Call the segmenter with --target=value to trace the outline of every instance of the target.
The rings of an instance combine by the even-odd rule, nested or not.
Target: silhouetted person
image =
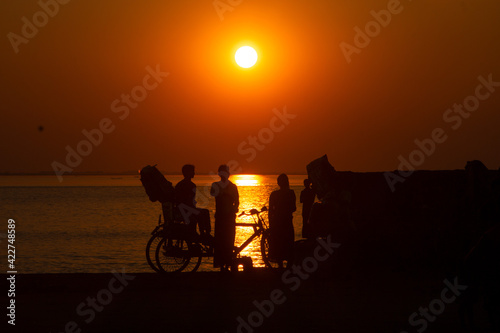
[[[307,165],[308,177],[312,183],[312,187],[320,202],[314,203],[311,209],[309,217],[309,221],[313,238],[320,237],[326,237],[330,235],[338,237],[341,230],[339,230],[339,208],[338,199],[334,190],[335,169],[329,162],[325,154],[324,156],[311,162]]]
[[[214,265],[214,267],[220,267],[222,271],[227,271],[232,264],[235,235],[235,224],[236,214],[239,208],[239,193],[236,185],[229,181],[229,168],[226,164],[218,167],[218,174],[222,180],[212,183],[210,194],[215,197],[216,204],[215,221]]]
[[[291,261],[293,254],[294,237],[293,218],[293,213],[296,209],[296,197],[294,191],[290,189],[289,180],[286,174],[280,174],[277,180],[280,189],[272,192],[270,196],[269,203],[270,245],[269,251],[270,251],[269,255],[273,261],[276,261],[282,268],[284,259],[285,260]]]
[[[302,237],[307,238],[312,237],[311,226],[308,222],[310,214],[311,209],[315,199],[315,194],[311,187],[311,182],[309,179],[305,179],[303,183],[305,188],[301,191],[300,198],[300,203],[303,203],[302,210],[302,217],[303,221],[302,232]]]
[[[179,182],[175,187],[176,216],[176,220],[182,220],[189,226],[189,230],[196,232],[196,219],[194,216],[196,212],[195,208],[196,206],[195,198],[196,192],[196,186],[191,179],[194,178],[195,173],[195,169],[194,165],[187,164],[182,167],[182,172],[184,179]]]
[[[196,186],[191,180],[195,175],[195,169],[194,165],[187,164],[182,167],[182,173],[184,177],[175,187],[175,198],[177,210],[177,219],[183,220],[189,227],[191,231],[196,232],[196,225],[198,225],[202,235],[209,234],[211,229],[209,211],[206,209],[202,209],[196,208],[196,203],[195,199],[196,193]]]
[[[338,193],[342,193],[339,188],[337,175],[334,167],[330,164],[326,155],[311,162],[307,165],[308,177],[312,182],[312,187],[319,200],[313,204],[309,218],[309,223],[311,224],[313,237],[330,238],[332,242],[337,243],[341,248],[337,253],[343,252],[331,263],[335,262],[336,268],[342,267],[342,272],[347,276],[353,272],[356,268],[360,259],[359,252],[360,246],[359,239],[355,232],[354,225],[350,219],[349,214],[341,214],[348,200],[341,197]]]

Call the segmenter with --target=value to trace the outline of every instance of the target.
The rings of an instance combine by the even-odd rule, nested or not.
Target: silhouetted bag
[[[150,200],[154,202],[158,201],[162,203],[174,201],[174,188],[171,182],[168,181],[155,166],[148,165],[140,171],[141,179],[140,179]]]

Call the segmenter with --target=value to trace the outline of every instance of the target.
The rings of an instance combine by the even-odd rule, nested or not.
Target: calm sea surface
[[[16,268],[19,273],[105,273],[124,268],[129,272],[153,272],[146,262],[145,255],[145,248],[151,232],[157,224],[161,209],[161,204],[150,202],[141,184],[138,176],[66,176],[61,184],[54,176],[0,176],[0,210],[3,223],[0,227],[0,243],[2,258],[6,259],[7,237],[7,219],[16,220]],[[276,181],[277,176],[243,175],[235,175],[230,179],[238,185],[240,197],[240,211],[267,206],[270,193],[277,188]],[[197,206],[210,209],[213,229],[215,203],[213,198],[208,195],[210,184],[215,180],[210,176],[197,176],[192,180],[198,185]],[[301,206],[298,200],[302,187],[303,175],[291,175],[289,181],[297,196],[297,210],[294,214],[295,238],[300,240],[302,227]],[[255,239],[242,254],[252,257],[255,266],[262,265],[260,254],[260,239]],[[243,243],[253,232],[252,228],[237,227],[236,245]],[[213,270],[211,258],[203,261],[199,270]],[[166,176],[174,185],[181,180],[182,176]],[[241,217],[236,222],[250,222],[249,218]]]

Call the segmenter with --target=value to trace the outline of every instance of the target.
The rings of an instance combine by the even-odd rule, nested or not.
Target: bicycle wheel
[[[156,263],[158,267],[162,273],[173,273],[182,271],[188,264],[190,260],[190,256],[188,247],[188,243],[182,239],[176,239],[165,237],[164,236],[159,243],[155,251],[155,257]]]
[[[147,262],[152,269],[156,272],[160,272],[160,268],[157,266],[155,258],[155,252],[158,245],[162,238],[163,237],[161,232],[157,232],[153,234],[152,235],[149,240],[146,247],[146,256]]]
[[[261,250],[262,258],[267,268],[276,269],[282,268],[286,267],[287,268],[291,266],[292,262],[287,260],[277,260],[271,256],[270,255],[269,249],[270,247],[269,242],[270,236],[269,232],[264,232],[261,239]]]
[[[191,272],[196,271],[201,263],[201,250],[196,244],[192,244],[187,240],[180,238],[172,238],[166,237],[161,239],[156,249],[155,254],[156,263],[162,273],[173,273],[180,272],[184,270]]]
[[[183,269],[186,271],[191,272],[195,272],[199,267],[202,261],[202,256],[203,250],[202,246],[198,243],[193,243],[189,248],[190,253],[190,257],[191,259],[187,266]]]

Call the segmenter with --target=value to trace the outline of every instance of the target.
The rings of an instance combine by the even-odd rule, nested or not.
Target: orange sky
[[[451,118],[442,119],[447,109],[475,94],[479,75],[500,82],[500,1],[474,1],[394,1],[284,1],[245,0],[220,16],[210,1],[72,1],[59,7],[52,17],[35,14],[42,9],[37,1],[4,0],[0,3],[2,40],[1,47],[2,100],[0,118],[1,150],[0,172],[28,172],[53,171],[54,162],[76,172],[96,171],[117,172],[136,170],[147,164],[157,164],[161,170],[177,173],[185,162],[195,164],[199,173],[215,171],[219,164],[234,160],[244,173],[305,173],[305,164],[326,153],[337,170],[368,171],[395,170],[399,164],[399,155],[407,159],[417,147],[414,141],[430,138],[433,129],[442,128],[446,136],[416,169],[448,169],[463,168],[467,160],[480,159],[491,169],[500,168],[500,86],[496,91],[480,90],[489,93],[460,125]],[[374,20],[373,11],[388,10],[393,10],[390,22],[371,32],[370,42],[347,59],[340,44],[355,46],[355,26],[364,30],[366,24]],[[68,164],[66,146],[76,150],[85,137],[82,131],[96,129],[103,118],[106,131],[90,153],[84,142],[79,146],[87,155]],[[258,65],[249,70],[238,69],[232,57],[238,45],[253,45],[259,53]],[[12,34],[22,36],[23,16],[33,23],[33,15],[42,22],[35,36],[13,47]],[[136,94],[147,91],[147,96],[126,114],[121,96],[135,90]],[[148,72],[158,68],[169,76],[146,79],[149,91],[141,87]],[[286,120],[273,120],[276,110],[282,113],[285,106],[290,118]],[[257,136],[257,145],[248,136]],[[41,0],[52,4],[56,0]],[[221,1],[236,4],[240,1]]]

